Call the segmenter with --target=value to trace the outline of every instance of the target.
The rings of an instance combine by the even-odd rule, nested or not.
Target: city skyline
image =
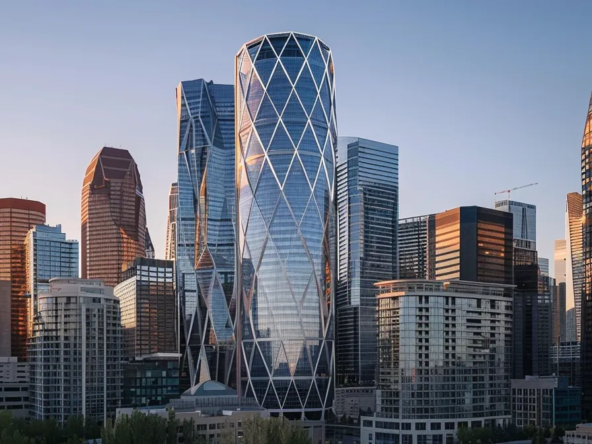
[[[513,193],[512,199],[537,205],[541,218],[539,229],[540,255],[550,258],[554,240],[563,236],[561,209],[565,193],[579,190],[573,173],[579,160],[571,150],[562,156],[562,150],[579,142],[583,112],[591,85],[581,73],[588,71],[587,63],[576,56],[584,49],[578,25],[591,8],[583,2],[571,2],[571,9],[545,4],[530,9],[531,1],[518,5],[473,5],[462,1],[447,7],[433,3],[433,16],[445,18],[436,22],[420,13],[421,8],[401,4],[387,7],[393,26],[377,31],[382,38],[351,37],[333,27],[324,27],[323,15],[329,12],[324,4],[309,22],[301,11],[290,17],[281,17],[281,5],[269,12],[276,19],[271,30],[256,20],[240,20],[244,25],[222,37],[214,48],[190,47],[196,55],[183,62],[177,54],[190,48],[170,32],[178,10],[173,4],[168,12],[152,4],[140,14],[144,21],[132,25],[139,35],[149,37],[147,24],[162,20],[162,33],[143,41],[117,42],[111,37],[94,41],[105,26],[90,26],[87,17],[102,17],[120,33],[133,11],[106,3],[89,15],[88,7],[77,6],[61,13],[68,23],[54,38],[65,45],[53,54],[55,65],[82,69],[50,69],[42,79],[28,69],[28,59],[49,63],[36,52],[48,46],[39,37],[49,29],[42,22],[25,36],[9,22],[0,32],[16,41],[6,60],[15,69],[0,73],[0,79],[15,86],[0,108],[3,141],[0,153],[13,160],[0,166],[0,185],[7,196],[42,201],[48,205],[48,224],[62,224],[71,237],[80,240],[76,203],[77,190],[85,163],[100,146],[111,145],[129,150],[139,164],[145,182],[148,217],[157,257],[164,257],[168,188],[175,179],[174,107],[169,98],[179,80],[202,77],[224,83],[232,83],[232,60],[237,46],[252,36],[276,30],[292,29],[321,36],[339,55],[341,122],[342,135],[354,134],[400,145],[402,162],[408,167],[401,172],[401,217],[438,212],[460,205],[474,204],[492,207],[495,191],[537,181],[538,187]],[[384,86],[385,104],[377,104],[378,119],[358,118],[356,110],[373,104],[377,86],[371,85],[367,98],[358,93],[355,71],[358,62],[375,70],[376,81],[370,83]],[[20,87],[16,75],[42,85],[34,106],[51,117],[31,131],[25,131],[29,98],[18,93]],[[471,164],[506,165],[503,171],[467,171],[464,178],[449,177],[445,172],[464,159]],[[56,178],[52,187],[41,187],[42,168],[59,166],[62,161],[74,174]],[[436,102],[447,110],[431,123],[431,130],[426,133],[419,113]],[[123,64],[120,71],[106,72],[106,54],[119,60],[130,51],[136,51],[140,60]],[[10,164],[28,160],[33,179],[28,183],[16,180]],[[74,101],[82,92],[97,108],[83,122]],[[377,69],[389,57],[405,68],[397,70],[395,81],[384,83],[386,69]],[[436,76],[428,75],[430,59],[442,62],[442,48],[455,47]],[[445,195],[435,201],[427,184],[442,181],[446,176],[449,181]],[[167,62],[157,78],[146,70],[156,55]],[[373,19],[383,22],[371,9],[357,11],[356,19],[367,24]],[[78,36],[97,56],[95,61],[84,55],[73,57],[79,47]],[[556,40],[547,35],[549,17],[563,31]],[[575,69],[561,73],[548,60],[560,60]],[[238,7],[228,20],[236,24],[242,14],[254,14]],[[371,51],[348,54],[347,47],[359,48],[375,44]],[[531,173],[525,174],[520,164],[528,158],[534,162]],[[30,20],[53,14],[42,5]],[[475,146],[475,131],[489,135]],[[506,35],[497,40],[499,26],[507,26]],[[430,181],[417,179],[423,166]],[[354,12],[338,12],[337,18],[346,19]],[[456,61],[464,51],[472,61]],[[525,20],[530,20],[529,35],[523,32]],[[85,78],[95,70],[102,76],[91,75],[89,88]],[[66,83],[75,94],[62,94]],[[9,5],[15,14],[19,14],[20,5]],[[402,48],[402,41],[411,41],[410,49]],[[205,68],[195,60],[210,60]],[[203,13],[216,13],[209,5]],[[526,83],[536,73],[537,82]],[[474,113],[485,102],[488,107]],[[424,163],[425,154],[434,161]],[[483,55],[476,50],[481,43]],[[202,32],[213,30],[210,24]]]

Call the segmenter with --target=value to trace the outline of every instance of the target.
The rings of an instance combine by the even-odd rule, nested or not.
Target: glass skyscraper
[[[262,36],[244,45],[236,56],[235,90],[236,94],[237,152],[237,290],[240,294],[241,390],[248,396],[255,397],[261,406],[289,417],[323,418],[326,409],[332,407],[334,358],[333,303],[335,287],[335,154],[337,143],[333,62],[330,49],[316,37],[290,32]]]
[[[37,225],[28,232],[25,242],[27,292],[30,296],[29,309],[29,317],[28,336],[32,331],[32,323],[37,307],[37,300],[39,293],[49,292],[50,287],[49,281],[53,278],[77,278],[79,263],[79,246],[78,241],[66,239],[66,234],[61,232],[61,225],[52,226],[44,225]]]
[[[165,260],[175,260],[176,256],[177,230],[176,231],[177,221],[178,195],[178,187],[177,183],[172,183],[169,195],[169,210],[167,218],[166,244],[165,247]]]
[[[581,338],[581,328],[582,316],[581,307],[583,294],[585,286],[585,275],[582,238],[583,234],[583,218],[582,214],[583,208],[582,195],[578,193],[570,193],[567,195],[565,219],[567,256],[566,269],[566,309],[575,308],[575,337],[578,342]],[[568,332],[567,336],[573,336],[574,332]]]
[[[433,247],[435,240],[435,215],[425,215],[400,219],[397,232],[398,244],[399,279],[433,279],[434,273],[434,262],[433,251]]]
[[[509,200],[495,201],[495,209],[512,213],[513,215],[513,228],[514,238],[532,241],[536,241],[536,207],[535,205]]]
[[[338,274],[336,298],[337,344],[337,381],[339,385],[375,386],[376,374],[376,282],[397,279],[398,179],[398,147],[365,139],[341,136],[338,141],[337,191],[338,211]]]
[[[235,300],[234,295],[235,240],[234,223],[235,214],[234,89],[232,85],[219,85],[201,80],[182,81],[176,90],[178,118],[178,186],[171,189],[170,214],[174,216],[174,196],[177,192],[176,225],[176,249],[175,254],[179,303],[182,324],[181,345],[182,359],[181,374],[183,387],[212,379],[230,385],[235,384],[234,367],[235,346],[234,329]]]

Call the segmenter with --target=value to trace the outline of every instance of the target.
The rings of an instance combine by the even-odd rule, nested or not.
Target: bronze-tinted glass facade
[[[10,350],[10,355],[15,356],[21,360],[26,360],[27,354],[26,344],[27,336],[28,307],[29,299],[26,295],[26,276],[25,239],[30,229],[39,224],[45,224],[45,204],[35,201],[12,198],[0,199],[0,281],[10,282]],[[6,338],[1,338],[0,343],[7,343]]]
[[[128,150],[105,147],[95,155],[87,169],[83,184],[81,212],[81,249],[82,267],[81,274],[83,279],[101,279],[106,286],[115,287],[119,282],[122,269],[137,257],[145,257],[146,216],[142,185],[137,165]]]

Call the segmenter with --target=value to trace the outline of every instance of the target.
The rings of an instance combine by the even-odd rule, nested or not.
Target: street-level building
[[[29,411],[29,364],[25,362],[18,362],[17,357],[0,357],[0,411],[6,410],[10,411],[13,417],[28,417]]]

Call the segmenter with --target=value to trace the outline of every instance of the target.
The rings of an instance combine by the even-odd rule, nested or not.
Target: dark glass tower
[[[581,173],[583,213],[582,217],[583,225],[583,240],[584,284],[581,307],[581,326],[580,331],[582,360],[583,414],[586,419],[592,412],[592,97],[591,95],[585,126],[581,148]]]
[[[235,354],[234,325],[235,300],[233,296],[235,240],[233,223],[235,215],[234,168],[235,164],[234,141],[234,89],[232,85],[219,85],[202,80],[182,81],[177,89],[178,128],[178,175],[177,188],[172,186],[169,217],[176,215],[176,249],[175,254],[181,323],[181,342],[183,387],[212,379],[226,384],[235,385],[233,358]]]
[[[338,145],[337,187],[339,233],[338,238],[338,275],[336,301],[337,337],[337,384],[342,385],[373,386],[376,382],[376,292],[375,282],[397,279],[398,179],[398,147],[360,138],[340,137]]]
[[[335,152],[337,143],[333,63],[330,49],[316,37],[289,32],[262,36],[244,45],[236,56],[235,89],[236,93],[237,159],[237,290],[241,295],[240,303],[241,389],[247,396],[255,397],[261,406],[289,417],[321,418],[332,405],[334,354],[333,312],[335,252]]]

